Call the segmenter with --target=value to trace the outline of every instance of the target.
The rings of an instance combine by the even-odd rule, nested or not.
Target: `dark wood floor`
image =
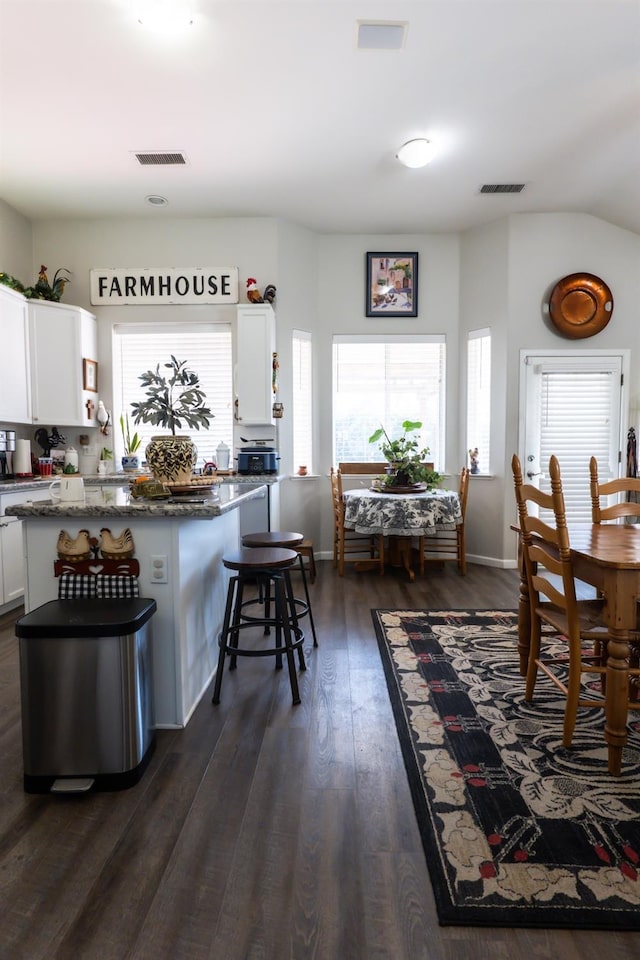
[[[383,577],[351,570],[340,580],[329,562],[322,562],[312,596],[320,646],[308,653],[308,670],[301,677],[302,704],[292,709],[286,671],[275,673],[269,660],[242,661],[234,674],[225,674],[220,707],[213,707],[206,696],[185,731],[159,731],[157,750],[142,781],[131,790],[74,797],[37,796],[23,794],[17,646],[11,618],[0,625],[0,960],[289,960],[470,960],[486,954],[494,960],[600,960],[611,955],[626,960],[639,956],[640,934],[439,927],[370,617],[370,608],[515,608],[517,599],[517,574],[472,565],[464,579],[449,564],[410,585],[398,571]]]

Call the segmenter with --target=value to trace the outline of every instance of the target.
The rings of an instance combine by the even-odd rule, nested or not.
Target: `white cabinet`
[[[30,348],[33,422],[56,426],[70,426],[87,427],[96,426],[95,414],[97,410],[98,392],[85,389],[84,360],[97,361],[97,324],[95,316],[79,307],[47,301],[32,301],[28,304]],[[98,368],[94,367],[89,372],[94,374]]]
[[[23,598],[25,577],[24,570],[23,521],[15,517],[7,516],[3,513],[8,506],[48,499],[48,483],[41,489],[0,495],[0,608],[7,605],[15,606]]]
[[[22,522],[18,518],[1,516],[0,521],[0,606],[20,601],[24,593],[24,568],[22,530]]]
[[[0,377],[0,422],[19,423],[32,423],[31,409],[28,334],[28,323],[27,300],[21,294],[0,285],[0,343],[2,347],[2,373]]]
[[[237,320],[235,406],[235,418],[238,423],[249,425],[274,424],[272,409],[274,397],[272,386],[272,374],[273,354],[276,349],[275,330],[275,318],[272,306],[266,304],[257,304],[239,305],[237,309]]]

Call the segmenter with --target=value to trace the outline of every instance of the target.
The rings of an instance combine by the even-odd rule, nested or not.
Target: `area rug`
[[[543,675],[538,679],[532,703],[525,702],[516,646],[517,618],[516,611],[470,611],[372,610],[372,614],[441,924],[640,930],[640,719],[631,722],[621,778],[608,775],[601,709],[580,709],[572,748],[562,748],[563,696]],[[544,642],[552,654],[561,644],[551,636]]]

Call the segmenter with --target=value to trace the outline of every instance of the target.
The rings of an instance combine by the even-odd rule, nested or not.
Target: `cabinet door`
[[[21,295],[0,285],[0,343],[2,347],[2,374],[0,378],[0,422],[21,423],[31,423],[31,407],[28,338],[28,323],[27,300]]]
[[[24,593],[24,569],[22,523],[18,518],[2,516],[0,520],[0,604],[7,604],[21,598]]]
[[[97,360],[97,331],[95,317],[78,307],[46,302],[29,304],[33,422],[56,426],[95,426],[95,413],[98,397],[97,392],[83,390],[83,359]],[[90,399],[94,405],[90,412],[85,404]]]
[[[275,318],[270,304],[238,306],[237,316],[236,413],[236,421],[249,425],[273,424],[272,406],[274,397],[272,386],[272,371],[273,353],[275,349]]]

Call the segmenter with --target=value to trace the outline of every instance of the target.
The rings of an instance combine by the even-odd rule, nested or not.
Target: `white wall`
[[[466,463],[466,353],[468,332],[482,328],[490,328],[492,356],[491,447],[490,479],[480,476],[471,478],[467,510],[467,549],[469,557],[493,563],[504,557],[500,546],[503,521],[505,442],[504,426],[508,376],[506,357],[509,315],[508,294],[509,259],[509,239],[508,220],[503,219],[464,234],[462,239],[461,266],[460,356],[461,412],[459,427],[460,448],[459,455],[460,466]]]
[[[473,483],[470,490],[468,545],[470,554],[492,558],[515,565],[516,541],[509,528],[515,517],[510,460],[513,452],[519,452],[519,362],[521,349],[553,349],[576,352],[585,349],[631,349],[631,396],[640,394],[640,337],[638,330],[640,295],[640,237],[585,214],[534,214],[514,216],[465,234],[462,247],[461,342],[467,330],[486,325],[495,329],[492,360],[492,480]],[[583,340],[569,340],[559,335],[543,310],[553,287],[562,277],[575,272],[590,272],[604,279],[613,291],[614,309],[610,323],[599,335]],[[492,322],[476,323],[477,316]]]
[[[544,214],[509,217],[461,235],[315,235],[298,226],[270,219],[172,220],[161,212],[152,220],[72,220],[28,222],[0,200],[0,268],[25,280],[34,279],[42,262],[52,271],[63,265],[74,273],[64,299],[93,310],[99,317],[101,386],[109,381],[110,327],[114,321],[183,317],[186,307],[90,307],[89,272],[92,267],[237,265],[242,287],[247,276],[257,277],[259,287],[276,283],[277,344],[280,357],[280,399],[285,405],[285,416],[278,426],[283,469],[291,472],[291,390],[290,367],[291,331],[295,328],[310,329],[314,337],[315,465],[319,480],[283,482],[281,525],[313,537],[317,550],[331,553],[332,525],[328,472],[332,462],[331,411],[332,334],[337,333],[445,333],[447,337],[447,471],[453,476],[465,460],[465,357],[467,331],[484,325],[493,328],[492,479],[472,483],[469,504],[469,554],[499,564],[515,562],[515,542],[507,527],[513,518],[510,457],[518,447],[518,366],[520,349],[626,347],[632,351],[632,399],[640,397],[638,314],[640,299],[640,237],[592,217],[578,214]],[[541,308],[555,282],[576,270],[595,273],[611,286],[615,303],[612,320],[602,333],[586,341],[566,341],[550,328]],[[419,251],[419,314],[416,319],[365,318],[365,253],[380,251]],[[195,312],[214,308],[190,307]]]
[[[13,276],[19,280],[23,285],[27,286],[37,281],[37,271],[33,274],[32,241],[32,228],[30,222],[0,198],[0,271]]]

